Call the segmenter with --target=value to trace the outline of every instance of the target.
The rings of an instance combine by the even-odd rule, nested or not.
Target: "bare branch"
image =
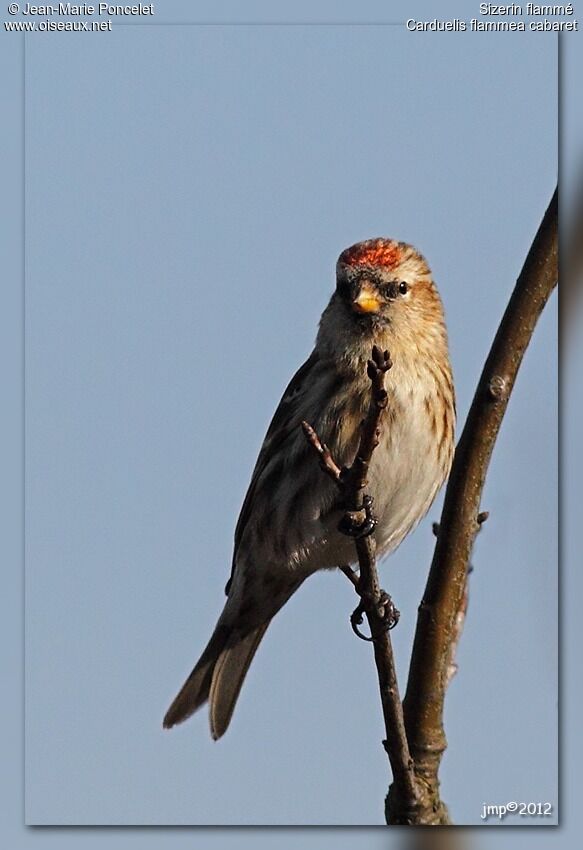
[[[555,191],[527,257],[489,353],[457,448],[447,489],[432,563],[425,591],[419,610],[404,707],[407,735],[417,774],[432,792],[434,810],[440,806],[438,772],[446,741],[443,725],[443,708],[452,653],[461,631],[455,620],[461,616],[470,555],[479,526],[484,517],[480,512],[480,500],[491,455],[524,353],[531,339],[538,319],[557,281],[558,271],[558,197]],[[400,818],[402,808],[398,788],[391,787],[387,803],[388,818]],[[424,823],[431,813],[425,813],[416,823]]]
[[[356,589],[358,588],[359,580],[358,574],[348,565],[344,565],[339,567],[339,568],[346,576]]]
[[[456,659],[457,651],[465,623],[469,602],[469,570],[468,572],[460,602],[460,606],[457,612],[454,620],[452,638],[450,649],[450,654],[446,672],[446,688],[458,671],[458,665]]]
[[[322,444],[313,428],[306,423],[301,423],[307,440],[314,449],[323,471],[339,484],[342,499],[346,512],[340,525],[340,531],[354,537],[359,564],[359,576],[348,565],[340,568],[349,579],[360,597],[360,603],[350,619],[357,634],[363,636],[357,629],[364,613],[367,618],[373,643],[386,735],[383,745],[388,756],[394,780],[407,810],[416,809],[418,792],[404,725],[403,710],[398,688],[393,652],[388,630],[396,623],[398,615],[389,596],[380,589],[375,556],[374,528],[376,523],[372,515],[372,499],[363,493],[367,483],[368,468],[374,451],[379,442],[381,418],[388,402],[384,381],[385,374],[392,366],[388,352],[374,346],[367,370],[371,383],[371,399],[368,413],[362,424],[359,445],[354,462],[350,468],[341,470],[335,462],[326,446]]]
[[[399,616],[389,596],[380,589],[376,564],[372,500],[364,493],[370,461],[379,440],[382,413],[388,402],[383,376],[392,365],[388,354],[375,347],[367,368],[371,384],[371,404],[361,427],[360,442],[355,461],[349,469],[341,469],[308,423],[301,424],[322,468],[338,485],[346,511],[339,530],[354,537],[360,570],[359,575],[348,566],[340,567],[360,595],[360,603],[350,619],[354,629],[361,636],[358,626],[366,614],[373,644],[387,738],[383,743],[390,761],[393,779],[386,802],[386,819],[388,824],[449,824],[448,810],[440,799],[438,772],[446,741],[443,726],[443,708],[446,689],[457,668],[455,657],[467,613],[469,561],[476,535],[489,513],[480,510],[480,499],[491,455],[520,365],[538,319],[557,281],[557,194],[556,190],[528,255],[486,361],[454,459],[440,522],[432,526],[437,542],[426,588],[419,610],[406,696],[402,706],[399,695],[392,647],[388,631]]]
[[[321,442],[315,430],[306,421],[302,421],[301,426],[308,443],[314,450],[319,460],[322,469],[335,483],[339,484],[342,470],[335,462],[328,447]]]
[[[367,362],[367,374],[371,381],[371,401],[367,415],[361,426],[360,441],[355,460],[346,474],[346,482],[344,490],[347,510],[358,510],[361,502],[361,492],[366,487],[369,464],[373,453],[379,442],[381,416],[388,403],[388,397],[384,385],[385,374],[393,367],[388,351],[382,351],[375,345],[372,349],[372,359]]]

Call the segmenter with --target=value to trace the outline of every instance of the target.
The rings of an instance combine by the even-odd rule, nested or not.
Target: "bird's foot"
[[[398,610],[389,594],[385,591],[381,589],[379,599],[377,605],[378,617],[382,620],[386,630],[391,630],[398,624],[400,617],[400,611]]]
[[[380,590],[378,598],[373,600],[362,597],[359,604],[350,617],[351,626],[355,634],[360,638],[367,641],[374,641],[374,633],[369,636],[366,635],[358,628],[362,625],[365,613],[372,614],[380,631],[388,631],[394,628],[397,624],[401,614],[394,604],[391,597],[384,590]]]
[[[343,516],[339,524],[338,528],[341,533],[356,539],[365,537],[371,535],[379,522],[372,512],[373,498],[366,494],[363,498],[363,505],[361,509],[354,511],[347,511]]]

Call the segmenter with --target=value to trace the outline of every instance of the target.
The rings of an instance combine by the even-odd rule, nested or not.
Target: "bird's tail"
[[[262,638],[269,624],[269,621],[243,634],[234,629],[230,629],[219,621],[206,648],[165,715],[163,723],[164,728],[169,728],[187,719],[208,700],[210,704],[210,720],[212,737],[216,740],[222,736],[227,729],[247,671]]]

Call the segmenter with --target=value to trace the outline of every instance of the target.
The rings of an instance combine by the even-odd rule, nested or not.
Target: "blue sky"
[[[27,42],[26,549],[27,748],[26,811],[30,823],[83,824],[378,824],[388,779],[371,649],[353,638],[347,623],[354,595],[343,577],[323,574],[309,581],[275,621],[249,673],[232,726],[223,742],[212,744],[204,712],[170,734],[159,728],[165,707],[206,641],[222,603],[236,517],[264,430],[286,381],[309,352],[321,310],[331,293],[336,254],[357,239],[383,234],[416,243],[431,264],[445,304],[461,422],[497,323],[556,180],[556,39],[544,37],[417,35],[395,27],[122,27],[104,37],[35,36]],[[557,800],[557,722],[556,295],[546,310],[524,363],[494,457],[482,505],[492,516],[475,549],[469,616],[459,654],[460,671],[448,694],[446,724],[449,746],[442,770],[443,794],[457,823],[477,823],[483,802]],[[413,536],[381,568],[403,616],[394,637],[402,689],[418,603],[432,552],[431,521],[439,517],[439,501]]]

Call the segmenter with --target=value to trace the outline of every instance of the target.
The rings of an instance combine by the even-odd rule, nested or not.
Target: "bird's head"
[[[336,270],[337,279],[336,290],[322,318],[320,338],[328,349],[336,348],[335,340],[351,338],[355,341],[359,340],[368,346],[370,338],[393,351],[396,345],[417,345],[423,336],[429,344],[437,336],[443,337],[445,333],[442,304],[427,263],[413,246],[386,238],[376,238],[357,243],[343,251],[338,260]]]
[[[430,310],[436,306],[436,292],[431,277],[431,272],[424,259],[412,246],[389,239],[379,238],[358,243],[343,251],[338,260],[336,293],[345,306],[357,320],[366,317],[375,321],[395,322],[407,319],[408,314],[415,314],[423,310]]]

